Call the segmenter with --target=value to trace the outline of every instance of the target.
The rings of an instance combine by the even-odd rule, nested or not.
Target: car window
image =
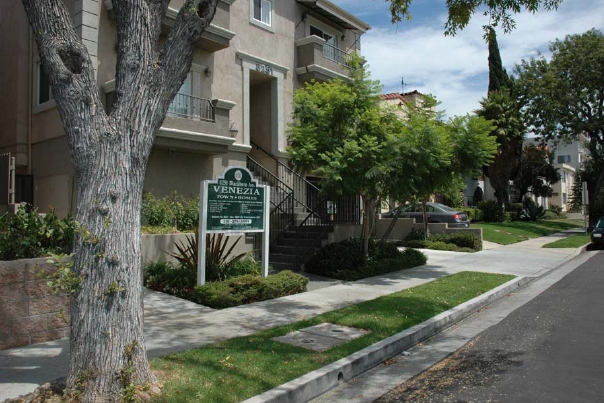
[[[604,228],[604,219],[601,219],[597,222],[596,227],[597,228]]]
[[[436,209],[432,206],[426,206],[426,211],[429,212],[434,212],[435,210]],[[421,212],[421,209],[420,210]]]
[[[405,212],[414,212],[415,206],[413,205],[407,205],[403,207],[402,211]]]
[[[441,210],[447,212],[456,212],[456,210],[450,207],[443,204],[435,204],[435,208],[436,207]]]

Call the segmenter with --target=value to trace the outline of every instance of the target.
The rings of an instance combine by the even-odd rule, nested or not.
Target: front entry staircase
[[[247,168],[263,183],[270,186],[270,247],[269,264],[276,270],[290,269],[301,272],[304,263],[311,255],[322,247],[323,241],[328,239],[330,233],[334,232],[334,226],[341,223],[360,224],[360,197],[346,197],[328,198],[321,196],[318,188],[259,146],[252,142],[252,146],[264,155],[263,161],[269,160],[272,166],[267,168],[248,155],[247,160]]]

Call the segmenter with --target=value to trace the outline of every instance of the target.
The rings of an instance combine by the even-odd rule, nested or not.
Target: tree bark
[[[62,0],[22,0],[36,39],[42,64],[48,76],[70,149],[78,187],[77,219],[74,271],[82,279],[71,300],[71,350],[66,393],[80,402],[116,402],[133,398],[138,385],[152,384],[154,380],[147,359],[143,335],[143,312],[140,245],[140,209],[146,166],[155,136],[164,119],[167,109],[190,69],[194,44],[212,20],[218,0],[188,0],[181,10],[163,48],[158,51],[157,44],[169,0],[113,0],[118,35],[115,102],[111,114],[106,116],[100,98],[93,65],[85,47],[74,31],[69,11]]]

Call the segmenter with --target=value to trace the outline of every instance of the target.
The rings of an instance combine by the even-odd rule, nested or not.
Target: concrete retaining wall
[[[38,277],[37,273],[42,270],[53,271],[55,267],[46,263],[46,259],[24,259],[13,261],[0,261],[0,350],[68,337],[69,333],[69,326],[59,313],[62,308],[65,318],[69,321],[69,297],[65,295],[55,295],[49,291],[45,280]]]

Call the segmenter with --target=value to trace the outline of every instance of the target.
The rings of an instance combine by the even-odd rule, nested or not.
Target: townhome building
[[[370,29],[369,25],[327,0],[220,0],[213,22],[195,45],[191,70],[175,99],[156,138],[147,168],[145,188],[159,198],[174,191],[186,196],[198,195],[200,180],[215,179],[228,166],[246,166],[256,174],[279,180],[271,185],[288,191],[294,188],[294,172],[287,170],[286,131],[292,112],[293,93],[307,82],[348,77],[347,55],[353,51],[360,52],[362,35]],[[17,1],[1,1],[0,52],[0,154],[11,154],[2,167],[5,173],[14,158],[14,202],[30,202],[43,213],[53,207],[61,217],[73,211],[76,203],[76,183],[61,120],[57,111],[51,89],[45,76],[22,4]],[[74,28],[85,44],[96,66],[96,77],[106,111],[110,113],[115,93],[115,73],[117,37],[112,0],[64,0],[73,17]],[[163,22],[163,41],[174,22],[183,0],[172,0]],[[308,198],[308,184],[297,184],[303,194],[297,199]]]

